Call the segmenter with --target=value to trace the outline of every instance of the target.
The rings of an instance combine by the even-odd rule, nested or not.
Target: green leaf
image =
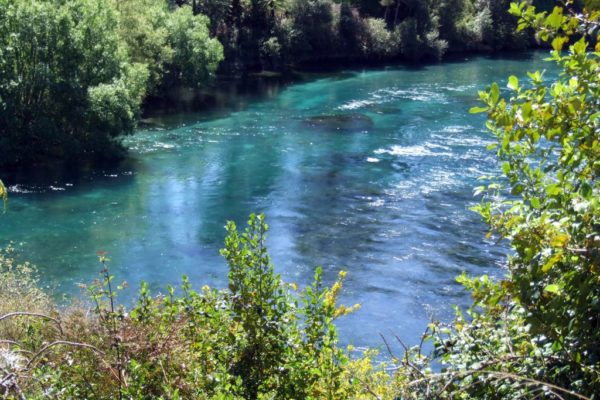
[[[473,107],[468,111],[472,114],[474,114],[486,112],[490,109],[487,107]]]
[[[542,81],[542,75],[540,71],[536,71],[534,72],[528,72],[528,75],[531,80],[535,83],[541,83]]]
[[[532,102],[530,101],[525,103],[524,103],[521,108],[521,114],[524,120],[527,121],[531,117],[532,107]]]
[[[2,181],[1,179],[0,181],[0,198],[3,202],[4,207],[3,210],[6,211],[6,206],[8,199],[8,192],[5,186]]]
[[[511,77],[510,75],[508,82],[507,87],[512,90],[517,91],[519,88],[519,81],[517,77],[513,75]]]
[[[585,39],[586,38],[582,38],[571,47],[573,52],[576,54],[582,55],[586,53],[587,49],[587,43]]]
[[[556,37],[552,42],[552,46],[555,51],[561,51],[564,45],[567,41],[567,38],[563,37]]]
[[[561,289],[559,285],[555,284],[549,284],[551,285],[547,285],[544,289],[545,292],[556,294],[560,294],[561,293]]]
[[[509,10],[509,13],[515,16],[519,16],[521,13],[521,4],[516,4],[518,3],[511,2]]]
[[[552,268],[562,257],[562,253],[557,253],[552,257],[543,265],[542,270],[545,273],[549,272]]]
[[[552,28],[557,29],[562,25],[563,17],[563,9],[560,7],[555,7],[552,12],[546,19],[546,23],[552,27]]]
[[[520,184],[518,184],[514,186],[511,191],[511,194],[514,195],[518,196],[519,195],[523,192],[525,188],[524,185]]]
[[[586,182],[584,182],[581,187],[580,190],[580,194],[587,200],[591,200],[593,194],[593,190],[590,184]]]
[[[500,90],[498,85],[496,84],[498,83],[493,83],[490,89],[490,97],[494,105],[498,103],[499,98],[500,94]]]
[[[552,246],[555,247],[565,247],[569,240],[569,236],[566,234],[557,234],[552,240]]]
[[[546,187],[546,192],[548,195],[549,196],[556,196],[562,193],[562,189],[559,185],[555,184],[551,184]]]

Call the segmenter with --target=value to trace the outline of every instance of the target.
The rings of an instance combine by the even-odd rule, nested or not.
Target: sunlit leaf
[[[559,294],[561,293],[561,289],[559,285],[555,284],[550,284],[545,287],[544,290],[546,292],[554,294]]]
[[[518,90],[519,86],[519,81],[517,77],[513,75],[514,76],[510,76],[508,82],[507,87],[512,90]]]

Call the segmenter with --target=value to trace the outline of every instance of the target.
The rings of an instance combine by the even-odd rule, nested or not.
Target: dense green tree
[[[365,24],[366,20],[363,20],[356,9],[346,3],[340,5],[339,26],[339,39],[341,43],[341,50],[349,58],[358,58],[363,51],[368,50],[363,47],[371,45],[364,42],[365,28],[369,28]],[[378,51],[373,51],[372,55],[378,53]]]
[[[208,17],[210,24],[211,35],[216,36],[224,27],[229,11],[234,8],[233,2],[230,0],[198,0],[195,13],[204,15]]]
[[[120,20],[119,33],[127,46],[129,57],[132,62],[147,64],[150,75],[148,83],[150,93],[154,92],[161,83],[163,76],[168,65],[173,59],[173,48],[168,44],[169,34],[164,22],[169,18],[168,4],[162,1],[148,0],[123,0],[118,2],[118,8]]]
[[[0,0],[0,151],[3,155],[0,165],[36,162],[82,156],[96,158],[112,157],[121,151],[114,137],[133,130],[145,95],[167,84],[185,84],[198,86],[213,75],[222,57],[222,48],[218,41],[209,37],[207,17],[193,15],[189,6],[170,12],[166,2],[143,0],[110,1],[96,0],[38,0],[32,1]]]
[[[61,158],[77,150],[85,152],[104,152],[110,143],[110,137],[121,127],[132,127],[142,96],[146,72],[143,67],[128,66],[127,49],[119,39],[117,14],[115,9],[98,0],[44,1],[25,2],[14,0],[1,0],[0,5],[0,114],[0,151],[3,155],[1,164],[35,161],[49,156]],[[133,70],[140,74],[134,77]]]
[[[386,25],[384,20],[372,18],[368,18],[365,22],[367,35],[363,50],[364,54],[371,59],[385,59],[398,53],[399,45],[399,36],[395,34],[395,32],[386,29]]]
[[[200,15],[194,16],[190,7],[181,7],[170,14],[166,24],[168,35],[168,42],[173,51],[173,59],[169,66],[169,76],[177,81],[193,86],[197,86],[205,82],[215,73],[219,63],[223,58],[223,51],[222,46],[217,39],[210,38],[207,17]]]
[[[458,48],[463,46],[463,42],[465,38],[461,35],[460,28],[460,22],[464,17],[467,12],[467,0],[443,0],[439,6],[439,20],[441,37],[448,42],[451,48]]]
[[[293,29],[297,33],[293,39],[292,44],[292,50],[295,55],[300,61],[308,59],[323,59],[332,54],[337,37],[334,25],[334,16],[332,7],[330,2],[326,0],[294,0],[291,7],[291,13],[293,17]]]
[[[209,33],[210,21],[206,15],[194,13],[194,6],[183,3],[174,9],[170,9],[167,1],[143,0],[126,0],[118,2],[120,22],[120,35],[126,44],[130,61],[148,65],[150,73],[149,89],[156,94],[161,87],[177,84],[197,86],[209,80],[214,74],[219,63],[223,57],[221,44]],[[196,10],[212,11],[214,17],[217,18],[216,10],[220,7],[225,14],[225,1],[212,0],[195,3]],[[215,19],[215,23],[222,23],[220,19]],[[211,7],[207,8],[208,3]]]
[[[507,12],[511,4],[511,0],[484,0],[485,7],[490,10],[492,23],[488,32],[484,33],[484,41],[493,49],[505,49],[516,50],[523,49],[528,45],[524,31],[517,31],[517,26],[516,19]]]

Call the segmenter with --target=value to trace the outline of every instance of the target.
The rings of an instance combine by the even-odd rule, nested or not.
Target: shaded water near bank
[[[363,304],[360,311],[338,322],[345,344],[382,346],[378,333],[398,335],[410,343],[417,342],[431,317],[451,319],[452,304],[467,305],[470,298],[454,280],[459,273],[501,275],[506,248],[484,239],[486,227],[468,208],[477,201],[471,194],[479,176],[498,170],[494,155],[484,149],[492,137],[483,129],[484,117],[467,114],[470,107],[477,105],[477,92],[496,80],[503,86],[511,73],[525,79],[527,71],[553,67],[541,61],[544,54],[537,53],[519,58],[475,58],[419,68],[398,67],[330,73],[295,84],[264,86],[261,95],[224,95],[227,101],[205,113],[168,114],[146,118],[144,128],[125,141],[131,154],[118,168],[81,170],[40,170],[3,177],[11,192],[7,213],[0,218],[0,242],[15,241],[25,257],[39,266],[43,283],[59,292],[78,296],[77,283],[92,281],[99,269],[95,252],[107,250],[116,279],[130,282],[131,288],[124,298],[132,298],[140,280],[147,280],[154,291],[163,291],[168,283],[178,284],[183,273],[197,285],[226,286],[227,267],[218,252],[223,242],[225,221],[231,219],[242,225],[250,212],[265,212],[271,227],[269,246],[277,270],[285,279],[305,286],[311,279],[316,265],[323,265],[327,281],[332,282],[340,269],[349,271],[343,302]]]

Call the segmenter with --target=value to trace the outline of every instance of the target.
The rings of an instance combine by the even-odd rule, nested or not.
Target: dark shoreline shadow
[[[28,166],[21,166],[11,167],[0,170],[0,176],[7,187],[11,196],[22,194],[50,192],[54,190],[61,192],[73,190],[80,190],[90,185],[95,185],[106,183],[123,185],[131,182],[140,167],[139,159],[127,154],[122,157],[100,161],[66,161]]]

